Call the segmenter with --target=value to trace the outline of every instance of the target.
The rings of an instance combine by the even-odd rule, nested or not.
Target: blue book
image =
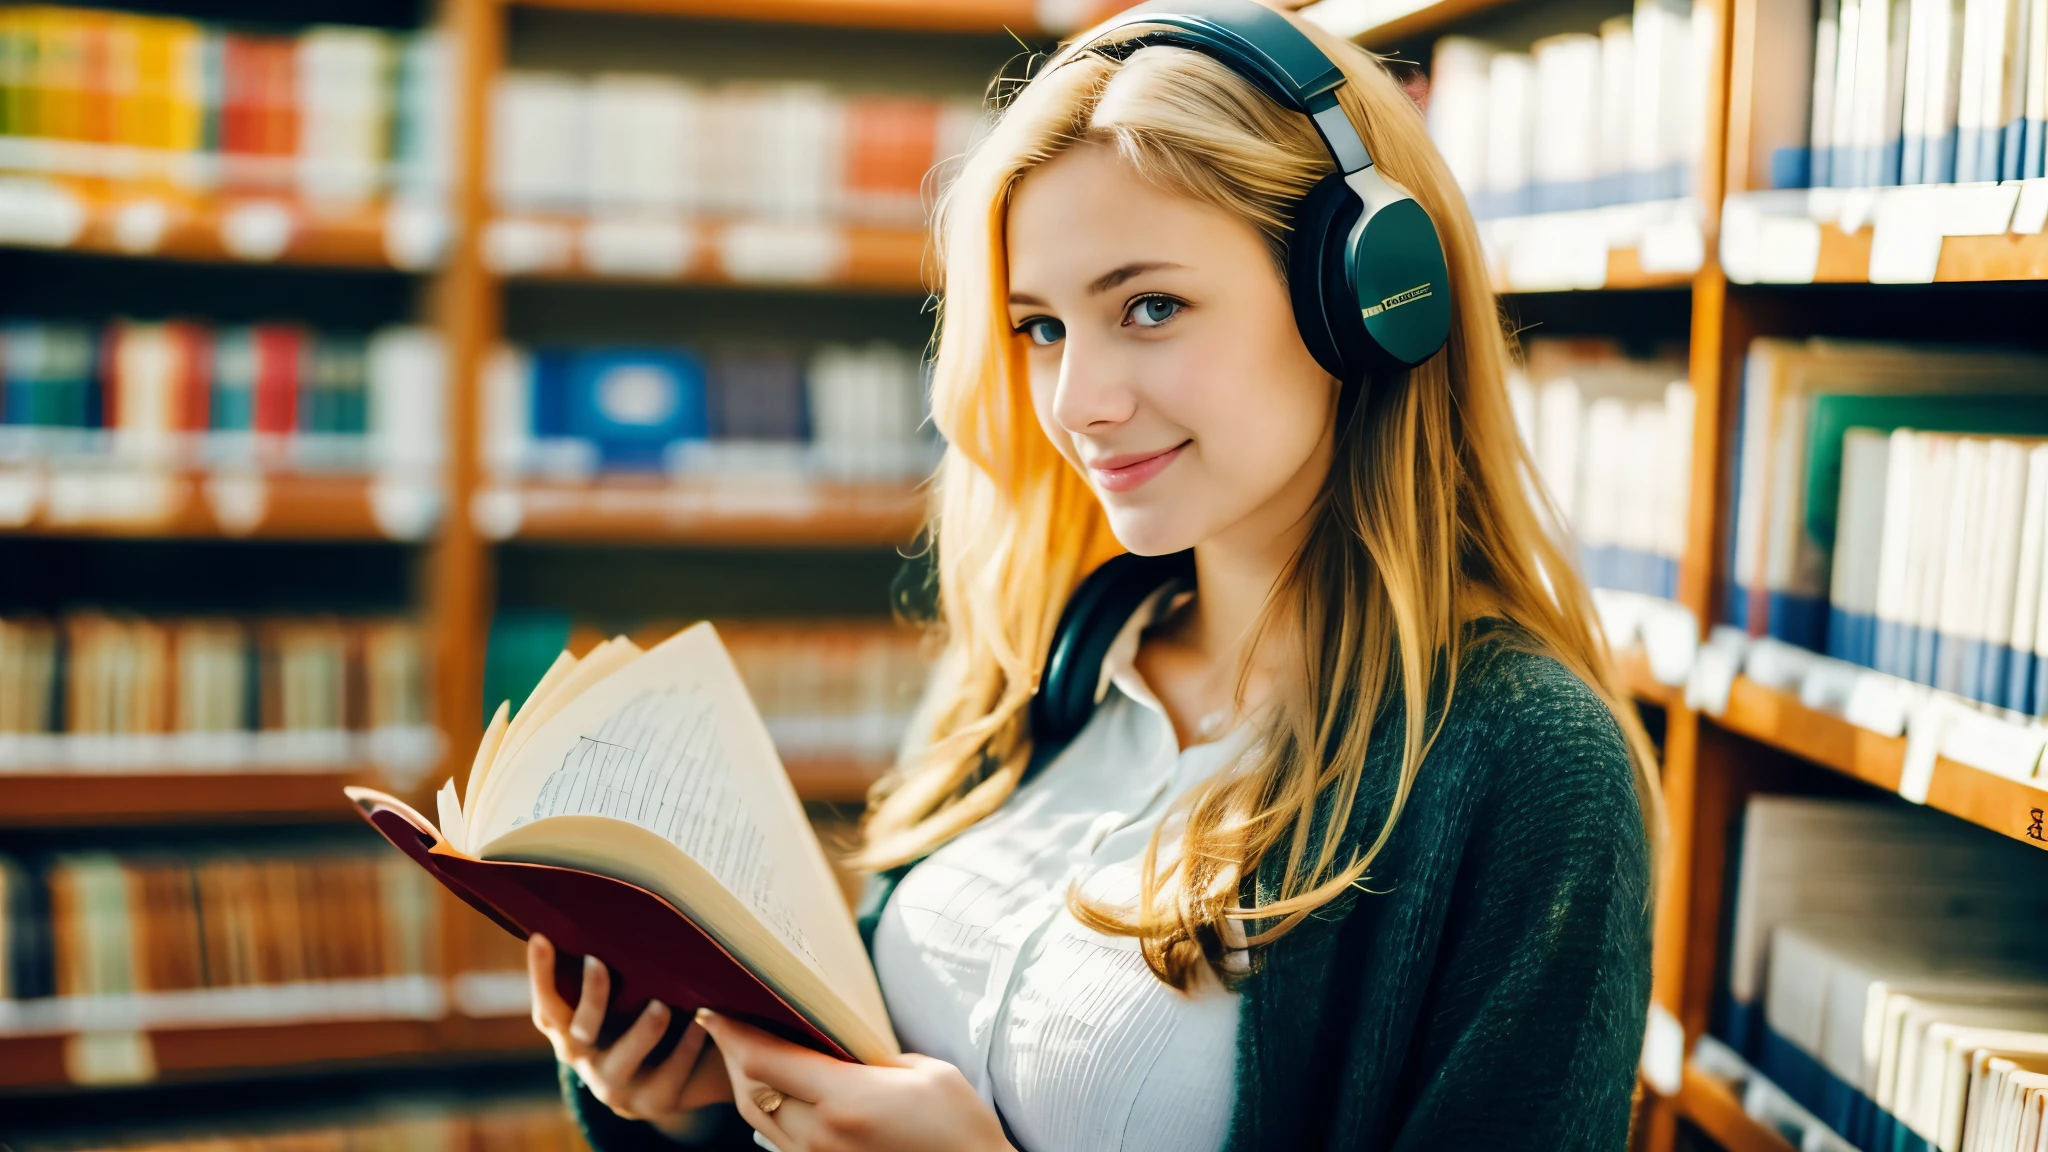
[[[608,471],[658,471],[664,467],[666,449],[675,442],[708,438],[706,378],[701,360],[682,350],[618,350],[580,352],[570,364],[567,383],[569,434],[591,441],[597,448],[601,467]]]

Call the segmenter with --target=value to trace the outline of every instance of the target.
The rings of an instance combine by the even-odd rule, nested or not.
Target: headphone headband
[[[1342,172],[1349,174],[1371,166],[1373,162],[1356,129],[1338,103],[1334,92],[1345,84],[1345,74],[1314,42],[1278,12],[1248,0],[1150,0],[1120,14],[1116,23],[1100,30],[1093,50],[1122,60],[1144,46],[1167,45],[1193,50],[1215,58],[1251,82],[1282,106],[1309,115]],[[1158,30],[1104,44],[1099,41],[1132,26],[1160,26]]]

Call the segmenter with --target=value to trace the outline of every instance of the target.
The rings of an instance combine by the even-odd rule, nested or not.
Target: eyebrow
[[[1091,296],[1107,292],[1143,274],[1155,271],[1181,269],[1186,266],[1177,263],[1161,261],[1133,263],[1121,266],[1098,277],[1087,285],[1086,293]],[[1013,292],[1008,298],[1008,303],[1032,306],[1044,306],[1044,301],[1032,295]]]

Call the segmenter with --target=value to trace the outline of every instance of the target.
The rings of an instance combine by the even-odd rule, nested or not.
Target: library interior
[[[15,1152],[588,1152],[532,1013],[526,945],[378,836],[356,786],[435,813],[435,792],[488,745],[546,730],[493,727],[572,652],[588,667],[711,620],[821,845],[844,845],[914,720],[936,649],[907,618],[941,440],[929,417],[937,192],[990,125],[992,101],[1064,40],[1123,9],[1122,0],[71,0],[0,6],[0,1147]],[[1319,0],[1277,6],[1377,54],[1407,93],[1475,218],[1515,360],[1507,399],[1632,704],[1656,747],[1664,808],[1648,1012],[1628,1142],[1648,1152],[2045,1152],[2048,1128],[2048,868],[2048,524],[2048,0]]]

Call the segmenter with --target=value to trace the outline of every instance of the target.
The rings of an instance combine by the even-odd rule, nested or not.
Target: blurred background
[[[522,700],[556,652],[717,620],[823,836],[843,834],[898,742],[932,652],[895,611],[918,591],[919,484],[941,452],[924,395],[933,310],[925,218],[952,165],[983,129],[989,86],[1121,4],[1079,0],[145,0],[114,6],[0,4],[0,1141],[19,1152],[127,1148],[573,1152],[579,1145],[527,1006],[521,947],[382,845],[341,798],[349,782],[420,798],[468,760],[489,709]],[[2048,532],[2048,454],[2026,448],[1940,492],[1971,508],[2020,476],[2008,521],[1883,546],[1966,555],[1958,572],[2014,571],[2003,617],[1957,615],[1954,633],[2017,655],[2020,680],[1970,683],[1878,659],[1833,619],[1874,620],[1885,463],[1865,439],[1844,458],[1842,422],[1953,434],[2048,431],[2039,284],[2048,271],[2040,126],[2048,119],[2048,6],[1839,0],[1320,0],[1302,14],[1386,56],[1467,195],[1523,362],[1510,389],[1538,469],[1565,518],[1665,763],[1676,861],[1659,915],[1656,995],[1638,1139],[1652,1147],[1833,1148],[1852,1123],[1823,1116],[1817,1035],[1760,1047],[1771,928],[1855,881],[1730,852],[1760,794],[1820,794],[1940,825],[1868,823],[1865,835],[1945,851],[1927,916],[1991,916],[1969,885],[1995,873],[2039,893],[2041,825],[2038,661],[2018,538]],[[1921,406],[1840,415],[1812,453],[1743,405],[1840,340],[1884,337],[1879,360]],[[1934,786],[1907,773],[1907,723],[1847,710],[1846,669],[1975,701],[2001,734],[1925,753]],[[1818,584],[1783,496],[1812,471],[1825,524]],[[1868,392],[1869,359],[1802,372],[1786,396]],[[1862,500],[1859,541],[1826,578],[1836,500]],[[1783,816],[1749,845],[1808,842]],[[1947,356],[1934,342],[1997,343],[1992,359]],[[1755,886],[1811,896],[1757,910]],[[1998,403],[1957,399],[1996,375]]]

